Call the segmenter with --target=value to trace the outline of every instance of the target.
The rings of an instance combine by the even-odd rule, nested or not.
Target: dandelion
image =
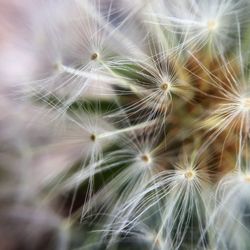
[[[118,181],[122,188],[126,181],[135,185],[128,185],[120,194],[118,201],[112,210],[110,219],[105,230],[108,237],[112,236],[109,244],[116,242],[120,234],[125,230],[128,234],[137,228],[139,220],[151,227],[154,236],[153,245],[157,246],[158,244],[162,245],[162,249],[168,246],[172,249],[176,249],[181,246],[188,233],[188,228],[196,221],[199,225],[200,234],[202,234],[205,224],[206,218],[202,210],[205,205],[205,198],[202,198],[209,182],[209,173],[204,169],[200,169],[204,162],[195,160],[195,157],[190,162],[187,157],[181,161],[180,165],[177,165],[175,170],[163,170],[159,160],[164,158],[158,156],[151,159],[150,154],[144,154],[133,164],[114,179],[105,189],[105,193],[109,192],[109,197],[113,197],[119,190],[110,189],[106,189],[111,183],[111,187],[118,186],[113,184]],[[154,222],[148,217],[151,213],[155,220]],[[202,245],[206,244],[206,239],[203,239]],[[111,191],[115,194],[110,195]]]
[[[177,1],[176,5],[168,1],[165,3],[161,0],[150,15],[154,16],[157,21],[153,22],[149,21],[155,24],[159,24],[166,28],[168,31],[176,33],[180,36],[184,47],[195,51],[200,50],[204,47],[210,47],[209,52],[214,53],[223,54],[230,46],[237,37],[239,25],[244,23],[245,20],[244,15],[245,15],[244,11],[245,5],[244,1],[227,1],[215,0],[212,4],[208,1],[194,1]]]
[[[63,250],[98,249],[141,249],[146,250],[225,249],[246,250],[250,248],[249,233],[249,204],[248,200],[250,180],[249,157],[249,129],[250,100],[249,77],[249,30],[247,26],[250,7],[246,0],[193,0],[171,1],[165,0],[141,1],[116,0],[48,1],[33,4],[27,9],[25,23],[23,44],[27,43],[28,53],[34,63],[30,69],[36,69],[29,74],[25,68],[28,81],[20,79],[9,88],[0,88],[0,135],[1,178],[9,177],[1,186],[0,199],[6,216],[8,211],[16,211],[14,215],[36,224],[39,218],[39,227],[55,235],[56,247]],[[10,94],[6,96],[6,89],[11,90]],[[36,213],[26,213],[38,209]]]
[[[248,240],[249,226],[248,220],[249,212],[249,201],[248,197],[249,191],[249,169],[244,171],[239,171],[229,174],[223,178],[219,184],[217,192],[216,200],[217,202],[213,218],[213,222],[215,227],[216,235],[213,235],[214,243],[217,248],[226,249],[230,248],[241,249],[248,249],[249,239]]]

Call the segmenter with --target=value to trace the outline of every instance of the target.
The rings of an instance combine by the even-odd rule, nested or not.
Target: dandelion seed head
[[[52,66],[55,72],[62,72],[63,71],[63,67],[61,62],[57,61],[59,62],[54,63]]]
[[[96,135],[95,134],[91,134],[90,136],[90,140],[94,142],[96,141]]]
[[[152,160],[149,154],[143,154],[142,156],[141,154],[141,159],[144,163],[149,164],[153,161]]]
[[[164,82],[160,85],[160,89],[164,92],[165,92],[169,91],[170,87],[170,83],[168,82]]]
[[[100,56],[99,53],[95,52],[92,54],[91,53],[90,59],[93,61],[97,60],[97,58],[98,60]]]
[[[185,171],[184,176],[188,181],[192,181],[195,177],[196,174],[194,170],[190,169],[189,169]]]
[[[219,186],[217,194],[220,196],[216,197],[219,202],[217,206],[217,209],[213,218],[216,232],[216,239],[220,245],[222,243],[232,247],[234,249],[248,249],[244,245],[248,240],[249,236],[248,235],[249,225],[245,219],[249,216],[249,191],[250,175],[248,171],[246,172],[236,171],[238,172],[231,173],[225,176],[222,180]],[[237,235],[241,235],[241,241],[238,241]]]
[[[249,111],[250,109],[250,98],[248,97],[244,97],[240,98],[240,109],[243,111]]]
[[[241,76],[248,69],[244,62],[244,55],[235,60],[235,51],[245,49],[241,44],[244,30],[242,14],[243,5],[232,0],[197,1],[191,0],[173,2],[162,0],[157,1],[137,0],[133,2],[126,0],[93,0],[81,1],[75,0],[70,15],[66,15],[68,3],[57,15],[58,10],[52,6],[50,16],[58,15],[42,33],[47,40],[39,51],[49,48],[41,57],[49,63],[46,78],[38,82],[31,91],[43,94],[45,103],[53,106],[63,117],[61,136],[58,140],[63,144],[63,151],[71,152],[69,160],[74,157],[71,165],[81,164],[68,176],[59,185],[70,191],[76,185],[73,199],[78,207],[78,186],[89,185],[85,191],[81,219],[89,219],[88,214],[94,212],[101,220],[93,228],[98,234],[105,232],[100,238],[111,244],[133,234],[133,228],[146,225],[145,239],[153,243],[152,248],[165,249],[184,249],[190,245],[187,241],[192,236],[191,245],[196,249],[205,249],[214,247],[210,242],[210,224],[217,224],[221,234],[228,233],[224,239],[228,240],[238,229],[234,217],[242,222],[250,207],[249,203],[250,179],[249,165],[245,166],[239,158],[245,156],[244,147],[248,148],[250,105],[250,95],[245,90],[248,85],[248,78]],[[96,99],[97,87],[108,88],[102,95],[109,97],[106,103]],[[226,171],[216,173],[225,166],[234,173],[225,178]],[[207,198],[218,194],[211,205],[218,206],[214,211]],[[95,182],[96,176],[103,173],[103,182]],[[196,129],[196,120],[201,120],[200,129]],[[211,223],[217,217],[223,221]],[[243,249],[237,245],[231,249]],[[240,42],[234,44],[238,36]],[[222,183],[216,188],[219,179]],[[73,211],[77,218],[81,217]],[[235,152],[234,145],[238,148]]]
[[[215,31],[218,27],[218,22],[215,20],[208,20],[206,24],[207,28],[209,32]]]

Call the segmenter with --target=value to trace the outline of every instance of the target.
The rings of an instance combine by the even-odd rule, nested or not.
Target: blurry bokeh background
[[[72,159],[77,159],[80,153],[78,148],[66,148],[59,143],[59,137],[58,128],[52,121],[49,125],[52,114],[46,110],[33,104],[18,93],[24,93],[29,86],[29,82],[37,78],[37,72],[44,70],[45,62],[38,55],[39,51],[34,45],[34,26],[38,26],[38,31],[43,10],[34,6],[40,1],[28,0],[0,0],[0,113],[0,250],[53,249],[65,249],[67,245],[67,235],[63,231],[62,218],[65,212],[59,207],[56,199],[49,200],[45,188],[51,179],[72,165]]]

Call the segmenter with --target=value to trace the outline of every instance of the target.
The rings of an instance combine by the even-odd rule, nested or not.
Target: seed
[[[217,22],[214,20],[209,20],[207,23],[207,27],[209,31],[212,31],[216,29],[217,27]]]
[[[149,156],[145,154],[146,155],[142,155],[141,158],[141,160],[147,163],[151,160],[150,159]]]
[[[245,98],[242,103],[245,109],[250,109],[250,98]]]
[[[187,171],[186,171],[184,175],[186,179],[191,180],[193,179],[195,175],[194,171],[190,170],[189,170]]]
[[[160,85],[161,90],[165,91],[168,90],[169,86],[169,83],[165,82]]]
[[[96,139],[96,135],[95,134],[91,134],[91,135],[90,137],[91,141],[95,141]]]
[[[92,54],[90,58],[92,59],[90,60],[96,60],[99,56],[99,54],[95,52],[95,53]]]

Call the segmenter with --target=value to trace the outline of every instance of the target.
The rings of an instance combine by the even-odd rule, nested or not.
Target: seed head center
[[[185,178],[190,181],[191,180],[193,180],[195,176],[195,172],[192,170],[187,170],[184,174]]]
[[[99,54],[96,52],[95,52],[91,55],[90,59],[93,61],[98,59],[99,58]]]
[[[244,98],[242,101],[242,107],[245,109],[250,110],[250,98],[248,97],[249,98]]]
[[[163,82],[160,86],[161,90],[163,91],[167,91],[169,89],[170,85],[168,82]]]
[[[141,156],[141,160],[146,163],[149,163],[150,161],[150,157],[146,154],[145,154]]]
[[[96,135],[95,134],[91,134],[90,136],[90,140],[94,142],[96,141]]]
[[[56,62],[53,66],[53,69],[56,71],[61,71],[62,69],[62,64],[60,62]]]
[[[207,23],[207,29],[210,31],[214,31],[218,26],[217,22],[214,20],[209,20]]]

